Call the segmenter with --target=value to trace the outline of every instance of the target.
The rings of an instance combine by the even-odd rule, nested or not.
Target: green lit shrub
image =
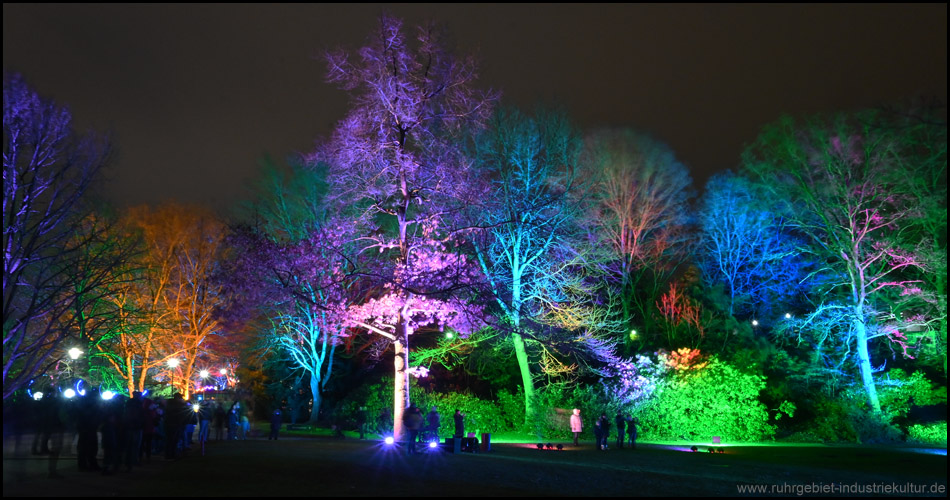
[[[765,376],[745,373],[713,356],[705,366],[700,366],[695,369],[672,371],[659,383],[653,397],[642,402],[633,413],[640,422],[640,434],[644,439],[671,440],[708,440],[714,435],[730,441],[759,441],[772,438],[776,427],[770,424],[767,409],[758,399],[759,393],[765,386]]]
[[[908,441],[916,443],[946,447],[948,442],[947,429],[947,421],[943,421],[927,424],[917,424],[909,426],[908,431]]]

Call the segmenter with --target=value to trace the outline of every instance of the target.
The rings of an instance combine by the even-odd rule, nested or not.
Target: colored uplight
[[[74,347],[70,349],[69,348],[68,353],[69,357],[74,360],[78,359],[82,354],[83,352],[78,348]]]
[[[199,373],[200,377],[203,378],[207,378],[210,374],[211,373],[207,370],[201,370]]]
[[[170,358],[167,362],[167,366],[171,368],[175,368],[179,365],[180,361],[176,358]]]
[[[434,449],[437,448],[438,444],[438,443],[434,441],[430,441],[428,446],[429,446],[430,449]]]
[[[393,445],[394,443],[394,438],[391,436],[389,436],[384,439],[385,444],[389,445]]]
[[[40,401],[43,397],[44,396],[43,392],[40,392],[38,391],[33,393],[33,399],[37,401]]]
[[[104,400],[110,400],[114,398],[115,397],[115,393],[111,390],[107,390],[102,392],[101,397]]]
[[[63,396],[69,399],[70,399],[76,396],[76,392],[72,389],[71,388],[67,388],[67,389],[63,391]]]
[[[638,334],[636,330],[634,329],[632,329],[629,335],[629,336],[631,340],[635,340],[637,338]]]

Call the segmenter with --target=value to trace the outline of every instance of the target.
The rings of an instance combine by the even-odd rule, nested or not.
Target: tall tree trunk
[[[396,338],[394,345],[395,354],[394,359],[394,380],[393,423],[394,439],[399,440],[402,436],[404,431],[403,424],[403,416],[406,409],[409,405],[409,393],[408,366],[409,362],[408,349],[408,339],[409,327],[405,324],[406,320],[402,318],[395,332]]]
[[[868,339],[866,326],[863,320],[862,309],[859,305],[855,310],[856,315],[853,324],[856,334],[858,361],[859,368],[861,373],[862,381],[868,400],[873,412],[877,415],[881,415],[881,408],[879,399],[873,377],[868,347]]]
[[[522,336],[516,330],[512,335],[517,360],[523,383],[525,399],[525,423],[528,424],[532,421],[536,411],[535,402],[536,404],[535,392],[524,341]]]
[[[310,388],[313,402],[309,422],[312,424],[318,422],[320,407],[322,402],[322,398],[320,388],[320,379],[315,374],[311,373],[310,378]]]

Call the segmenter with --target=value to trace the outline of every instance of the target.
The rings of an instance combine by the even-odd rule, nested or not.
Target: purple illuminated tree
[[[789,323],[805,334],[820,326],[827,329],[816,335],[832,335],[842,348],[841,355],[850,358],[852,352],[872,412],[880,416],[881,408],[875,384],[870,345],[875,338],[886,338],[895,343],[903,342],[903,326],[893,313],[896,303],[920,300],[923,284],[918,274],[922,267],[918,248],[900,235],[920,213],[907,188],[906,176],[914,174],[904,163],[911,153],[898,133],[879,127],[875,114],[863,113],[815,119],[801,125],[786,117],[767,128],[743,157],[744,169],[773,193],[776,199],[786,200],[789,220],[808,242],[799,251],[810,253],[826,265],[816,273],[824,274],[824,285],[810,291],[816,307],[814,312]]]
[[[457,253],[463,242],[454,222],[467,203],[475,201],[478,194],[469,172],[471,163],[458,146],[465,134],[480,127],[489,115],[496,95],[475,90],[476,66],[472,58],[457,58],[448,50],[442,33],[432,25],[417,29],[415,42],[405,34],[401,21],[384,14],[366,45],[353,54],[341,49],[328,53],[328,79],[351,93],[353,109],[312,159],[328,164],[329,202],[335,212],[351,220],[348,239],[359,247],[352,261],[359,265],[363,278],[360,288],[367,291],[367,300],[348,310],[350,325],[381,336],[393,342],[395,354],[394,412],[395,434],[401,436],[403,411],[408,405],[409,337],[420,328],[453,328],[464,334],[475,328],[464,292],[476,279],[466,259]]]
[[[8,398],[55,362],[60,354],[57,349],[69,334],[68,325],[75,308],[77,286],[88,296],[94,292],[77,282],[82,278],[76,271],[81,249],[91,237],[98,237],[100,233],[76,230],[91,210],[86,202],[87,194],[107,156],[107,147],[93,135],[81,136],[73,132],[71,115],[68,110],[38,96],[19,75],[3,73],[3,232],[4,264],[3,289],[3,400]]]

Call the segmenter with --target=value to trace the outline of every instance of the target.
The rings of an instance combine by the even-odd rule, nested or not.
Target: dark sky
[[[347,112],[346,94],[325,82],[324,49],[339,46],[355,49],[365,40],[383,7],[412,24],[432,19],[446,24],[461,50],[478,54],[482,62],[482,86],[502,90],[505,102],[529,108],[538,99],[557,100],[584,129],[606,125],[631,127],[650,133],[671,146],[701,186],[711,173],[736,166],[742,145],[753,140],[762,126],[786,112],[797,115],[869,107],[919,95],[947,99],[947,4],[795,5],[483,4],[249,4],[161,5],[3,4],[3,67],[21,73],[40,93],[72,108],[79,127],[112,132],[116,149],[108,190],[119,203],[155,202],[169,197],[224,208],[240,198],[266,152],[277,158],[308,151]]]

